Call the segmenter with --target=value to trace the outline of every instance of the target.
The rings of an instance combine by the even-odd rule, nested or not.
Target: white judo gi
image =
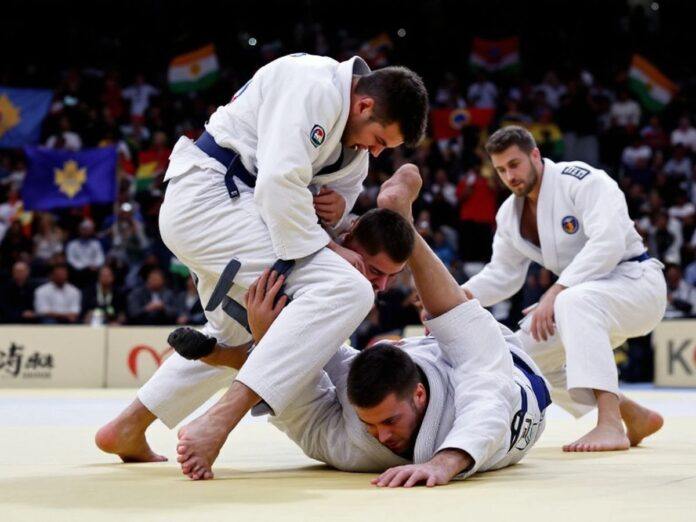
[[[225,266],[235,257],[241,264],[229,296],[243,304],[243,292],[277,259],[297,261],[284,286],[293,301],[285,308],[237,378],[253,390],[276,412],[282,411],[313,374],[320,370],[367,314],[375,298],[370,284],[358,271],[326,247],[331,238],[317,222],[310,188],[327,185],[346,198],[346,215],[352,207],[367,174],[368,152],[344,149],[340,141],[348,119],[353,75],[370,72],[366,64],[358,57],[339,63],[329,58],[301,54],[281,58],[261,68],[227,105],[214,112],[205,128],[217,145],[236,152],[247,171],[257,177],[255,190],[235,178],[240,196],[231,198],[224,180],[227,167],[201,150],[194,142],[182,136],[173,150],[165,179],[169,182],[159,217],[162,239],[172,252],[197,276],[198,294],[205,307]],[[165,411],[158,411],[157,399],[171,383],[170,371],[193,388],[201,380],[229,377],[229,373],[200,362],[188,362],[175,353],[139,392],[140,401],[167,424],[178,422]],[[238,345],[251,340],[248,332],[219,308],[206,314],[208,322],[202,330],[223,344]]]
[[[538,376],[542,373],[523,351],[516,336],[498,322],[476,301],[469,301],[426,323],[432,335],[402,340],[398,345],[410,355],[428,380],[429,401],[415,444],[413,463],[427,462],[440,450],[451,448],[465,450],[476,462],[461,478],[479,471],[498,469],[518,462],[539,438],[545,426],[545,419],[528,377],[513,361],[513,352]],[[358,352],[344,345],[322,370],[315,373],[290,406],[278,415],[270,417],[270,421],[289,436],[310,457],[345,471],[380,472],[390,467],[408,464],[409,460],[395,454],[369,434],[349,402],[346,383],[351,363]],[[189,414],[222,385],[209,378],[196,387],[172,381],[169,395],[159,397],[158,409],[182,417]],[[178,367],[189,362],[182,359],[174,363]],[[293,354],[286,354],[285,360],[292,360]],[[234,374],[228,370],[227,380]],[[198,394],[195,400],[189,392]],[[171,357],[164,365],[171,364]]]
[[[558,283],[567,287],[556,299],[554,309],[557,332],[548,341],[536,342],[529,332],[533,312],[523,320],[518,334],[526,352],[532,356],[553,387],[553,400],[576,416],[586,413],[596,404],[592,388],[618,393],[618,377],[612,350],[629,338],[648,334],[663,317],[666,304],[666,287],[660,262],[654,259],[629,261],[645,252],[645,247],[628,214],[626,200],[618,185],[604,172],[581,162],[555,163],[545,158],[537,211],[537,224],[541,248],[522,238],[519,227],[525,198],[512,195],[499,208],[491,262],[480,272],[463,285],[486,307],[510,297],[522,287],[531,261],[538,263],[558,276]]]

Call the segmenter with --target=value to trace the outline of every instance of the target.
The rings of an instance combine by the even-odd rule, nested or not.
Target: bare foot
[[[563,451],[568,452],[586,452],[609,451],[627,450],[629,447],[629,440],[622,428],[609,424],[600,424],[585,435],[573,443],[563,446]]]
[[[661,429],[664,423],[663,417],[658,413],[642,406],[624,396],[621,400],[620,409],[622,418],[627,428],[627,435],[631,446],[636,446],[646,437],[656,432]]]
[[[412,164],[405,164],[398,169],[387,181],[382,184],[377,200],[377,204],[379,208],[386,208],[395,211],[411,221],[412,221],[412,203],[415,201],[422,186],[422,179],[417,167]]]
[[[144,429],[126,419],[120,417],[105,425],[96,433],[95,440],[97,446],[104,452],[118,455],[124,463],[149,462],[164,462],[168,460],[166,457],[154,453],[147,442]]]
[[[227,427],[215,421],[215,417],[205,414],[179,430],[179,442],[177,446],[177,460],[181,466],[183,474],[194,480],[204,480],[213,478],[212,466],[220,451],[229,433]]]

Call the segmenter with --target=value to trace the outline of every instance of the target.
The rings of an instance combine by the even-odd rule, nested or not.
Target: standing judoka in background
[[[205,464],[199,475],[207,474],[228,434],[251,407],[262,400],[278,413],[287,408],[312,373],[321,369],[372,308],[374,297],[370,283],[361,275],[366,265],[359,255],[336,244],[322,226],[340,226],[357,198],[368,170],[368,155],[378,156],[385,148],[416,144],[424,134],[427,116],[427,93],[419,76],[404,67],[390,67],[372,72],[359,56],[341,63],[326,57],[298,54],[280,58],[261,68],[227,105],[219,108],[211,117],[202,136],[195,143],[184,136],[176,143],[165,178],[169,182],[160,214],[160,229],[163,241],[197,278],[197,288],[202,304],[208,304],[226,268],[233,258],[241,263],[231,286],[221,290],[240,304],[247,287],[279,259],[296,261],[286,281],[285,292],[293,298],[252,356],[211,415],[194,421],[179,431],[180,442]],[[128,428],[111,423],[97,433],[97,445],[130,461],[161,460],[142,438],[128,438]],[[206,313],[207,322],[202,331],[215,341],[232,347],[247,342],[251,335],[220,307]],[[200,361],[181,361],[185,371],[178,367],[177,377],[196,381],[211,368]],[[167,369],[177,367],[172,363],[158,373],[150,388],[167,394]],[[303,372],[285,363],[283,357],[290,353],[302,364]],[[152,413],[156,407],[145,394],[139,393],[137,400]]]
[[[549,403],[549,389],[533,361],[523,352],[516,336],[497,322],[477,301],[469,301],[450,273],[406,219],[401,220],[411,231],[408,245],[413,247],[408,263],[426,311],[434,317],[426,322],[432,336],[405,339],[396,343],[382,342],[362,352],[343,346],[300,392],[293,404],[270,421],[289,436],[308,456],[345,471],[382,473],[371,482],[382,487],[410,487],[421,482],[433,487],[486,470],[499,469],[520,462],[545,429],[544,410]],[[281,311],[275,299],[283,279],[266,273],[248,289],[247,306],[254,339],[259,341]],[[381,207],[391,209],[410,219],[410,208],[422,183],[417,170],[401,168],[383,187],[377,202]],[[229,348],[217,347],[209,362],[239,369],[245,362],[247,346]],[[185,449],[178,451],[184,474],[194,473],[196,463]],[[287,354],[286,360],[291,361],[294,354]]]
[[[666,289],[661,263],[649,257],[629,215],[625,198],[618,186],[606,173],[581,162],[556,163],[542,158],[532,135],[520,126],[509,126],[496,131],[488,140],[486,149],[501,180],[513,193],[499,208],[491,262],[463,286],[486,307],[510,297],[522,287],[531,260],[558,275],[558,280],[542,297],[536,307],[529,309],[518,333],[527,353],[531,355],[553,387],[553,400],[578,417],[598,406],[598,425],[583,437],[563,447],[565,451],[625,450],[661,428],[663,421],[660,415],[637,404],[619,392],[617,370],[612,350],[628,338],[646,335],[659,323],[665,311]]]

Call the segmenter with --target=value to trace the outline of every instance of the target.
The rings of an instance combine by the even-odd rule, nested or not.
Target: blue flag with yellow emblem
[[[115,201],[117,188],[116,179],[117,151],[114,146],[89,149],[77,152],[36,147],[25,147],[27,161],[27,173],[21,191],[24,208],[28,210],[47,210],[55,208],[81,206],[89,204],[109,203]]]
[[[17,148],[38,143],[40,137],[41,125],[50,107],[52,99],[52,90],[10,88],[0,86],[0,148]]]

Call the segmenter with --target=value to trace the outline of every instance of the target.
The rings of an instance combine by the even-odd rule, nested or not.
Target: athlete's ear
[[[374,99],[368,96],[363,96],[365,97],[360,98],[358,102],[358,113],[362,115],[367,112],[367,116],[371,115],[374,108]]]
[[[535,147],[531,152],[531,157],[536,160],[541,161],[542,156],[538,147]]]
[[[427,402],[427,394],[425,386],[419,382],[414,390],[414,394],[413,399],[416,405],[420,408],[424,407]]]

